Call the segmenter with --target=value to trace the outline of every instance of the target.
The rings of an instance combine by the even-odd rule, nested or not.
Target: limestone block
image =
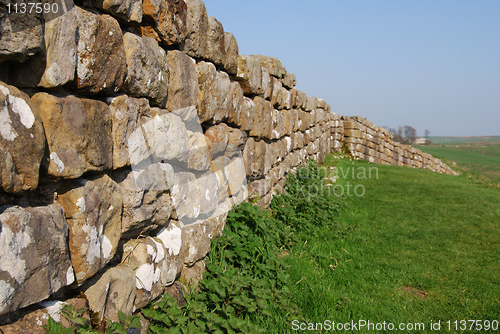
[[[257,57],[261,63],[261,66],[265,67],[268,71],[270,75],[275,77],[278,78],[282,78],[286,71],[282,64],[277,58],[265,56],[263,55],[255,55],[256,59]]]
[[[247,176],[251,177],[256,178],[260,177],[264,175],[264,157],[266,153],[266,145],[264,141],[256,141],[253,137],[249,137],[246,143],[245,147],[243,151],[243,157]]]
[[[230,158],[226,156],[220,156],[212,161],[212,170],[217,176],[218,181],[219,193],[218,202],[221,203],[225,201],[229,195],[228,188],[228,182],[229,176],[225,167],[230,163]]]
[[[64,208],[64,212],[67,219],[69,230],[69,246],[72,262],[78,283],[81,283],[92,276],[107,264],[114,257],[121,235],[121,221],[123,200],[117,184],[109,176],[105,175],[94,180],[80,180],[68,185],[68,189],[63,188],[58,191],[57,202]]]
[[[271,139],[278,139],[285,135],[286,129],[286,115],[284,111],[280,110],[273,109],[272,114],[271,112],[272,118],[272,128],[273,126]]]
[[[37,14],[28,15],[21,13],[16,14],[4,15],[0,16],[0,63],[6,61],[24,61],[29,57],[35,54],[43,48],[43,38],[42,17]],[[7,2],[3,2],[3,6],[5,6]]]
[[[282,87],[283,89],[281,81],[275,78],[271,78],[271,84],[272,86],[270,100],[272,105],[275,107],[279,108],[281,99]]]
[[[289,73],[290,72],[285,72],[284,76],[281,79],[281,81],[285,87],[289,88],[289,89],[293,88],[296,84],[296,78],[295,74]]]
[[[132,22],[141,23],[143,16],[143,1],[141,0],[93,0],[93,5],[97,8],[101,9],[120,20],[126,22]]]
[[[6,192],[14,194],[18,194],[24,191],[33,190],[38,186],[40,164],[45,150],[45,138],[44,131],[38,109],[30,100],[27,94],[22,92],[13,86],[7,85],[0,81],[0,104],[1,108],[0,115],[0,189]]]
[[[167,61],[169,69],[169,76],[168,97],[166,105],[167,110],[172,111],[192,106],[198,109],[200,105],[200,94],[198,82],[198,75],[196,69],[196,61],[180,51],[176,50],[172,50],[167,52]]]
[[[31,207],[23,208],[16,206],[8,206],[0,207],[0,282],[0,315],[11,312],[46,299],[52,294],[58,291],[63,287],[73,284],[75,278],[67,245],[68,229],[62,207],[56,204],[43,207]]]
[[[184,0],[164,0],[160,1],[156,0],[142,0],[143,17],[148,18],[154,22],[154,30],[160,39],[162,44],[169,45],[181,43],[186,37],[188,32],[187,23],[187,6]]]
[[[204,171],[210,168],[211,162],[212,160],[209,142],[205,136],[200,132],[194,132],[188,131],[189,138],[188,141],[188,153],[189,155],[187,163],[187,167],[190,169],[200,171]]]
[[[294,116],[295,110],[291,109],[293,110],[283,110],[283,112],[285,116],[285,135],[291,135],[292,131],[293,133],[294,123],[293,125],[294,120]]]
[[[147,97],[153,105],[164,107],[166,103],[168,94],[168,80],[169,74],[166,53],[163,49],[159,47],[157,41],[148,37],[140,37],[134,34],[128,32],[124,34],[123,39],[125,50],[125,57],[127,65],[127,74],[123,90],[133,96],[142,97]]]
[[[38,93],[31,98],[32,103],[38,107],[46,135],[49,151],[48,174],[55,177],[76,178],[88,171],[101,171],[111,169],[113,165],[113,157],[112,118],[107,105],[101,101],[86,99],[80,99],[73,96],[59,97],[45,93]]]
[[[228,128],[229,130],[228,141],[228,145],[231,145],[236,146],[242,150],[244,150],[243,149],[248,137],[246,132],[239,129],[233,128]]]
[[[180,277],[179,280],[184,283],[188,286],[192,288],[194,288],[200,282],[203,277],[203,275],[206,270],[206,265],[205,260],[201,260],[196,262],[192,265],[183,269]]]
[[[77,88],[82,91],[90,93],[107,92],[117,92],[123,84],[127,71],[127,64],[125,60],[125,52],[122,32],[119,24],[115,19],[108,15],[98,15],[78,7],[75,7],[78,25],[77,64],[76,72],[77,76],[76,81]]]
[[[238,58],[238,67],[236,79],[238,80],[245,95],[260,95],[264,93],[262,85],[262,70],[260,62],[258,58],[254,56],[244,55],[240,55]]]
[[[77,10],[73,9],[67,13],[45,23],[44,36],[45,34],[46,60],[45,69],[39,85],[47,88],[61,86],[74,80],[77,62],[77,26],[78,28]]]
[[[244,131],[250,131],[253,127],[255,109],[255,105],[250,98],[244,97],[243,92],[240,85],[236,82],[231,82],[230,93],[231,91],[232,104],[231,102],[227,121],[229,125],[233,125],[239,128]]]
[[[187,251],[186,257],[184,259],[184,265],[191,266],[198,261],[204,258],[210,249],[210,242],[209,233],[212,231],[208,231],[205,223],[195,223],[184,227],[183,246]]]
[[[199,112],[198,110],[200,123],[207,122],[217,123],[225,119],[229,116],[231,105],[231,83],[228,74],[224,72],[217,71],[215,67],[212,63],[204,62],[198,62],[197,67],[199,88],[201,97],[201,102]]]
[[[299,90],[297,90],[297,94],[295,103],[294,107],[301,109],[305,109],[306,108],[307,98],[307,94]]]
[[[211,127],[205,132],[205,136],[210,140],[211,144],[211,152],[213,159],[225,152],[228,143],[230,128],[224,123],[220,123],[222,124],[215,125]]]
[[[258,96],[256,96],[253,100],[255,108],[253,127],[250,132],[250,136],[254,136],[260,138],[264,137],[270,139],[272,136],[272,129],[273,131],[272,122],[272,115],[273,109],[271,104],[269,101],[265,100]]]
[[[130,151],[128,145],[128,141],[133,132],[141,126],[139,120],[143,117],[150,118],[151,114],[148,100],[144,98],[139,99],[131,98],[126,95],[121,95],[112,99],[109,106],[109,110],[112,117],[113,158],[113,169],[117,169],[126,166],[130,165]]]
[[[173,282],[180,274],[184,266],[184,259],[187,255],[187,248],[182,246],[185,235],[182,222],[171,220],[168,225],[160,230],[156,236],[157,238],[161,240],[166,250],[165,254],[169,268],[166,274],[167,284]]]
[[[264,196],[267,193],[268,189],[266,189],[266,183],[265,179],[260,179],[250,182],[248,185],[248,198],[251,200],[255,198]]]
[[[244,161],[242,157],[234,157],[224,168],[225,172],[228,178],[228,187],[229,195],[234,196],[239,192],[242,187],[246,185],[247,180],[246,179],[246,173]]]
[[[123,199],[123,210],[121,226],[122,237],[135,237],[140,234],[144,234],[165,225],[173,209],[173,204],[168,191],[174,184],[174,170],[170,165],[162,163],[154,163],[146,169],[141,171],[133,171],[124,169],[117,171],[112,174],[113,179],[118,183],[119,187],[118,189]]]
[[[293,87],[290,91],[291,99],[291,108],[296,108],[297,100],[296,102],[297,96],[297,90],[294,88]]]
[[[119,321],[118,310],[127,315],[131,315],[134,310],[134,303],[136,299],[136,279],[134,271],[130,266],[120,264],[117,266],[109,269],[94,283],[87,288],[84,292],[89,304],[89,308],[94,312],[98,313],[101,320],[105,318],[115,322]]]
[[[208,16],[208,28],[207,35],[206,52],[204,58],[213,63],[220,68],[224,67],[225,61],[226,61],[225,56],[226,49],[225,42],[225,36],[224,29],[221,23],[215,18],[211,16]]]
[[[204,3],[200,0],[184,0],[187,6],[187,37],[181,45],[181,50],[187,53],[190,57],[201,58],[205,57],[207,46],[207,35],[209,27],[208,15]]]
[[[237,42],[233,34],[228,32],[224,32],[224,43],[225,47],[224,60],[224,70],[231,75],[237,75],[238,65],[238,60],[239,50]]]
[[[281,102],[280,105],[281,106],[283,107],[279,109],[291,109],[292,105],[292,97],[291,92],[287,89],[283,87],[283,88],[280,95]]]
[[[134,303],[135,309],[144,307],[151,301],[155,299],[162,294],[165,286],[170,283],[173,283],[172,277],[168,277],[169,271],[176,271],[175,265],[175,261],[168,261],[165,248],[162,241],[158,238],[147,237],[143,239],[134,239],[127,242],[123,247],[123,255],[122,264],[126,265],[134,271],[135,279],[136,297]]]
[[[311,111],[315,109],[316,107],[316,103],[317,99],[316,97],[308,96],[306,100],[306,104],[304,110],[307,111]]]
[[[270,100],[272,95],[272,78],[269,73],[269,72],[265,67],[261,67],[262,71],[262,88],[263,94],[260,96],[268,100]]]

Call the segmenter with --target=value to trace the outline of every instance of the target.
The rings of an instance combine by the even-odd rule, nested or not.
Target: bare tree
[[[424,137],[427,139],[429,136],[431,132],[430,131],[426,129],[424,132]]]
[[[408,125],[405,125],[404,128],[404,143],[412,144],[417,138],[417,134],[416,130],[412,127]]]

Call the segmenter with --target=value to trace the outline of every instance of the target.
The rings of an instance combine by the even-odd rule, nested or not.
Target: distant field
[[[487,136],[465,137],[445,137],[435,136],[431,136],[427,139],[432,140],[433,144],[456,144],[475,143],[496,142],[500,142],[500,136]]]
[[[446,141],[446,145],[441,145],[415,146],[423,151],[429,153],[438,158],[443,159],[449,162],[456,162],[456,167],[451,163],[451,167],[455,168],[459,171],[480,175],[487,178],[493,182],[500,184],[500,137],[439,137],[442,142]],[[431,139],[435,143],[435,139]],[[485,141],[480,141],[482,139]]]

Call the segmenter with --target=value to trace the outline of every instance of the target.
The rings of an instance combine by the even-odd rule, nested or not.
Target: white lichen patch
[[[52,152],[50,155],[50,158],[54,163],[56,166],[58,174],[59,173],[63,172],[65,168],[64,163],[61,161],[56,152]]]
[[[103,234],[101,236],[101,251],[104,258],[104,259],[108,259],[112,256],[111,255],[113,249],[113,246],[111,242],[107,236]]]
[[[47,315],[51,317],[57,322],[60,322],[61,310],[66,303],[59,301],[45,301],[38,303],[48,310],[47,311]]]
[[[172,224],[171,227],[162,229],[157,236],[163,243],[166,249],[168,249],[170,256],[177,256],[180,252],[182,244],[182,230],[178,227]]]
[[[85,258],[87,263],[93,264],[96,260],[96,258],[100,260],[101,250],[100,243],[99,241],[98,232],[95,226],[92,226],[87,223],[83,225],[82,229],[86,234],[86,239],[87,243],[80,246],[81,254],[85,254]]]
[[[75,274],[72,266],[69,266],[69,267],[66,274],[66,285],[71,285],[75,280]]]
[[[136,281],[136,288],[139,289],[143,289],[147,291],[151,291],[154,279],[154,265],[152,264],[147,264],[147,263],[142,265],[137,269],[135,273]]]
[[[2,280],[0,280],[0,313],[4,311],[8,304],[8,301],[12,299],[13,296],[15,291],[13,287],[8,283]]]
[[[85,210],[86,206],[84,197],[81,197],[77,200],[76,205],[79,209],[79,211],[83,213]]]
[[[155,241],[156,240],[152,239],[156,246],[156,257],[154,258],[154,262],[157,263],[158,263],[163,260],[165,256],[165,252],[163,244]]]
[[[16,131],[14,129],[12,125],[12,121],[10,117],[8,109],[6,105],[4,105],[4,106],[0,112],[0,135],[5,139],[11,141],[15,139],[18,135]]]
[[[18,114],[20,118],[20,122],[28,129],[32,127],[35,121],[34,115],[31,109],[24,99],[10,95],[9,96],[9,103],[13,112]]]
[[[0,235],[0,270],[7,272],[13,278],[19,283],[22,284],[26,277],[26,268],[25,261],[21,259],[21,254],[24,248],[25,248],[33,241],[29,233],[29,227],[25,226],[25,230],[22,230],[15,234],[11,231],[7,225],[3,224]],[[3,220],[2,214],[0,216],[0,220]]]
[[[10,95],[10,91],[7,87],[0,85],[0,91],[6,96]]]

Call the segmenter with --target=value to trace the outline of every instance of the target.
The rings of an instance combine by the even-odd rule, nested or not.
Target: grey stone
[[[198,109],[200,105],[200,92],[198,82],[198,75],[196,69],[196,64],[195,60],[191,58],[181,51],[173,50],[167,52],[167,58],[168,66],[170,71],[169,76],[168,98],[165,109],[172,111],[192,106]]]
[[[207,34],[209,27],[208,15],[204,3],[200,0],[185,0],[187,7],[187,37],[181,47],[182,51],[186,52],[190,57],[201,58],[205,57],[207,46]]]
[[[127,22],[132,22],[141,23],[143,17],[142,0],[93,0],[93,5],[98,8],[103,10],[120,20]]]
[[[222,25],[218,20],[211,16],[208,16],[208,23],[207,40],[205,58],[206,59],[214,63],[218,67],[222,68],[226,62],[225,55],[226,51],[224,29]]]

